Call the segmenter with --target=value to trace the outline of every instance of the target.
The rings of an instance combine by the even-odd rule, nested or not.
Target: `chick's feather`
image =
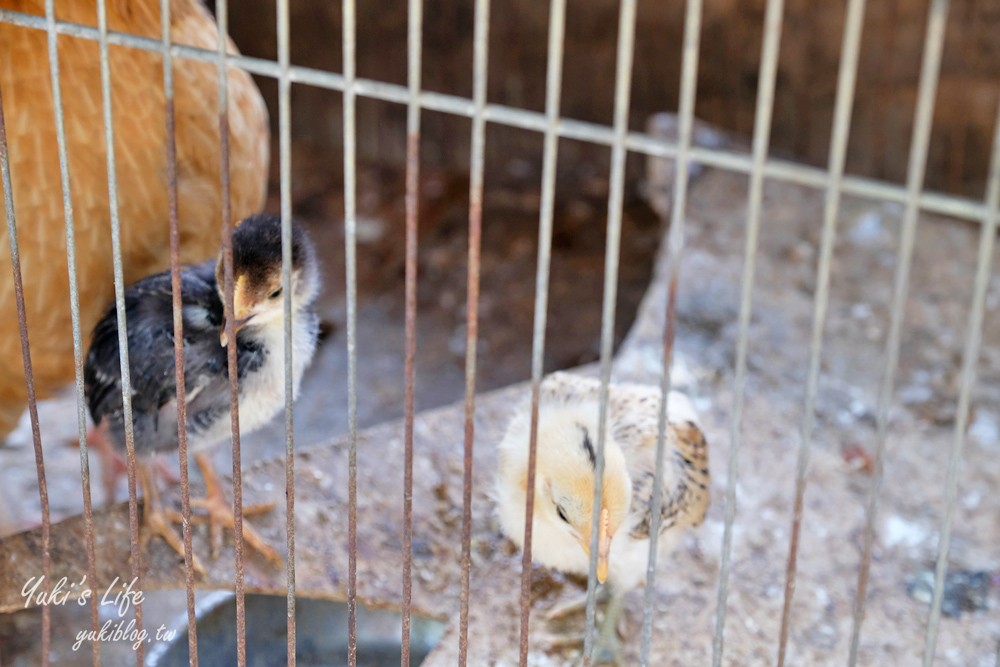
[[[644,581],[652,519],[661,393],[657,387],[619,383],[609,385],[605,455],[610,464],[624,459],[628,505],[626,518],[611,544],[609,580],[618,588],[628,590]],[[689,398],[678,392],[671,392],[668,403],[668,420],[665,436],[665,459],[661,483],[661,522],[657,538],[660,553],[669,553],[683,529],[701,524],[705,517],[710,499],[707,443],[697,423],[695,412]],[[560,371],[543,379],[539,400],[539,467],[536,474],[543,490],[547,481],[566,467],[566,457],[579,450],[578,438],[549,441],[553,433],[573,433],[579,423],[597,425],[600,406],[600,381]],[[523,533],[525,484],[531,409],[526,402],[512,419],[501,445],[501,462],[497,494],[501,522],[507,535],[521,547]],[[565,532],[558,522],[545,524],[539,522],[539,489],[536,493],[532,556],[541,564],[582,575],[587,573],[588,559],[582,549]],[[570,428],[552,430],[551,424],[565,422]],[[594,450],[599,446],[596,431],[591,438]],[[544,447],[560,453],[555,458],[543,451]],[[583,485],[581,493],[591,494],[590,485]],[[590,507],[587,497],[578,500]]]
[[[36,392],[44,398],[74,378],[74,363],[62,192],[46,32],[0,22],[0,78],[11,169],[14,209],[16,215]],[[166,110],[162,58],[153,53],[110,45],[111,94],[121,246],[126,285],[169,266],[168,181],[166,159]],[[114,296],[109,196],[98,44],[92,40],[61,35],[57,40],[72,202],[82,332],[90,332]],[[216,254],[221,216],[220,159],[217,68],[213,64],[177,58],[174,63],[178,205],[182,262],[201,262]],[[233,222],[261,209],[266,192],[269,143],[268,115],[259,91],[247,72],[229,69],[230,177]],[[0,251],[0,439],[16,424],[25,403],[25,384],[21,360],[9,253]],[[217,24],[199,0],[171,0],[171,37],[174,43],[209,49],[217,48]],[[107,3],[109,30],[160,39],[160,0],[112,0]],[[56,0],[57,18],[86,26],[97,26],[96,0]],[[44,17],[43,0],[0,0],[1,8]],[[6,224],[0,224],[0,247],[8,247]]]
[[[176,396],[171,277],[167,271],[147,278],[126,290],[125,302],[135,446],[145,452],[176,448]],[[196,444],[199,432],[229,411],[227,351],[217,343],[224,310],[214,281],[214,262],[184,268],[182,275],[185,375],[189,428]],[[120,370],[117,313],[113,305],[94,330],[92,343],[85,366],[85,387],[89,409],[96,422],[107,420],[116,445],[123,449],[124,417]],[[244,341],[237,359],[239,375],[260,361],[250,341]]]

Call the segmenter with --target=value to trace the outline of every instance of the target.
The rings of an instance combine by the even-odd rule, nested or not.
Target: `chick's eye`
[[[283,288],[279,287],[273,291],[269,296],[270,299],[275,299],[281,296],[282,292],[282,289]]]
[[[565,511],[561,505],[557,505],[556,507],[558,515],[560,519],[568,524],[569,522],[568,518]]]

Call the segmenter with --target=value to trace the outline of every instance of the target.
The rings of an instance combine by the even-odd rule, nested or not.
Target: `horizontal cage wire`
[[[550,0],[543,113],[487,101],[491,0],[475,0],[471,99],[422,89],[424,9],[422,0],[408,0],[407,85],[395,84],[358,76],[356,0],[344,0],[342,7],[342,73],[291,64],[289,0],[277,0],[277,60],[232,53],[227,43],[229,2],[217,0],[215,50],[172,43],[170,0],[160,0],[160,40],[109,30],[107,0],[98,0],[97,28],[56,18],[55,0],[45,0],[45,17],[0,8],[0,23],[46,32],[66,241],[87,575],[98,582],[96,556],[98,540],[91,494],[77,246],[57,43],[59,36],[98,41],[118,357],[128,480],[129,573],[141,590],[144,562],[137,485],[149,474],[137,468],[109,47],[116,45],[161,56],[165,119],[171,311],[184,570],[190,665],[198,665],[199,639],[195,584],[199,566],[192,542],[188,406],[179,210],[175,63],[178,59],[215,65],[217,78],[221,213],[219,223],[225,339],[237,340],[236,277],[230,159],[230,68],[277,80],[278,180],[280,189],[281,401],[284,409],[286,656],[288,665],[296,664],[298,594],[308,592],[296,579],[295,311],[291,88],[293,83],[342,93],[347,434],[347,664],[356,667],[365,642],[359,638],[359,449],[368,441],[358,426],[359,213],[357,98],[406,105],[401,558],[401,664],[411,664],[414,604],[414,463],[420,460],[415,450],[421,114],[430,111],[471,119],[466,268],[461,518],[455,535],[460,570],[456,633],[457,664],[477,664],[470,650],[479,638],[470,630],[476,548],[473,535],[487,124],[529,131],[543,138],[529,388],[523,553],[519,556],[518,653],[520,665],[531,664],[532,611],[540,614],[531,597],[539,438],[546,352],[559,139],[570,139],[610,148],[598,363],[597,436],[589,448],[594,482],[589,503],[583,664],[593,664],[598,643],[598,587],[628,154],[674,161],[669,230],[664,235],[665,289],[663,295],[649,535],[660,535],[669,428],[668,398],[674,385],[679,299],[691,164],[748,176],[746,232],[740,283],[728,455],[725,463],[720,565],[712,637],[707,636],[713,667],[725,663],[758,250],[763,218],[765,182],[781,182],[820,191],[824,195],[778,639],[774,648],[778,667],[794,662],[789,653],[803,524],[809,520],[805,501],[816,421],[837,227],[845,196],[902,204],[901,232],[878,392],[871,480],[865,491],[856,589],[851,601],[848,665],[859,663],[919,215],[933,213],[978,223],[978,245],[922,664],[933,665],[936,657],[960,473],[982,346],[990,279],[1000,213],[1000,110],[996,122],[984,201],[924,190],[948,16],[948,0],[930,0],[904,186],[845,173],[862,40],[866,0],[847,0],[831,129],[829,157],[824,169],[769,156],[785,7],[783,0],[767,0],[750,153],[693,143],[703,9],[702,0],[685,2],[677,135],[674,139],[629,130],[638,0],[621,0],[616,40],[612,122],[609,126],[562,117],[561,112],[567,0]],[[47,594],[55,555],[18,246],[17,202],[14,202],[4,104],[0,88],[0,158],[21,347],[42,517],[42,568]],[[232,447],[234,569],[237,665],[254,664],[248,652],[248,590],[256,585],[246,574],[237,345],[226,345],[229,426]],[[639,664],[658,664],[652,639],[656,614],[658,540],[651,538],[643,568],[642,624],[639,632]],[[51,606],[43,604],[40,637],[42,664],[50,664],[54,631]],[[96,602],[90,605],[90,631],[98,633],[101,622]],[[91,641],[91,663],[101,665],[101,642]],[[136,665],[146,664],[146,646],[139,641],[134,652]],[[143,604],[134,604],[136,630],[143,632]]]

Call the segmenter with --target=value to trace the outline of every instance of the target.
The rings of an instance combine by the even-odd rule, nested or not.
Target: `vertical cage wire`
[[[880,392],[875,471],[869,491],[862,562],[855,602],[850,664],[856,664],[882,476],[888,414],[897,370],[902,321],[918,214],[925,201],[922,189],[946,18],[947,0],[934,0],[929,17],[906,190],[900,261],[896,272],[891,327],[887,341],[888,362]],[[796,561],[839,197],[845,191],[844,161],[849,132],[864,0],[849,0],[828,169],[822,247],[814,309],[810,371],[802,426],[778,662],[783,665],[795,586]],[[769,2],[754,139],[748,228],[737,362],[737,392],[733,423],[733,445],[729,459],[724,550],[712,661],[718,665],[722,654],[751,301],[763,179],[766,176],[774,77],[764,76],[765,70],[774,72],[780,40],[782,0]],[[486,42],[489,28],[489,0],[477,0],[472,175],[470,188],[469,302],[466,357],[466,479],[463,530],[463,626],[460,638],[461,661],[466,662],[471,480],[485,123],[493,107],[486,107]],[[924,666],[933,663],[959,469],[980,347],[986,294],[997,225],[997,200],[1000,199],[1000,117],[983,216],[976,279],[962,368],[959,411],[948,469],[946,504],[936,566],[935,590],[925,637]],[[407,167],[407,386],[406,400],[406,480],[403,505],[407,508],[404,532],[407,549],[404,557],[405,645],[409,649],[410,570],[412,561],[413,356],[415,351],[417,193],[419,188],[419,118],[422,101],[419,80],[422,3],[410,2],[410,81],[408,98],[408,167]],[[351,414],[351,661],[356,662],[356,282],[355,269],[355,102],[360,82],[355,78],[354,0],[344,2],[345,229],[348,244],[349,411]],[[554,44],[555,25],[550,25],[539,263],[532,353],[531,475],[537,435],[538,395],[543,351],[554,175],[560,131],[559,86],[562,59],[562,20],[565,0],[552,0],[552,21],[560,7],[559,44]],[[116,41],[109,39],[105,0],[98,2],[105,139],[108,153],[109,200],[115,261],[116,305],[118,312],[126,438],[129,468],[130,537],[132,538],[133,572],[137,576],[137,500],[108,45]],[[60,152],[80,418],[81,474],[84,480],[85,520],[88,527],[88,568],[95,570],[81,369],[82,366],[71,193],[63,124],[53,0],[46,1],[50,66]],[[685,113],[682,93],[681,134],[676,149],[678,175],[668,248],[671,254],[667,320],[664,334],[664,388],[656,475],[661,475],[669,389],[669,354],[678,262],[681,252],[687,160],[697,160],[689,146],[693,108]],[[284,111],[280,123],[282,164],[283,284],[290,289],[290,86],[292,77],[288,60],[287,0],[279,0],[279,103]],[[180,318],[179,268],[176,192],[176,149],[173,140],[172,54],[168,0],[161,0],[165,91],[167,100],[167,173],[172,193],[169,194],[175,335],[184,324]],[[290,383],[291,369],[290,301],[286,299],[286,482],[288,493],[289,664],[294,664],[294,438]],[[232,61],[225,48],[226,0],[219,0],[220,137],[222,145],[223,228],[229,227],[229,143],[227,65]],[[624,125],[619,137],[620,75],[617,81],[611,195],[609,199],[608,257],[613,239],[613,218],[617,217],[620,236],[621,192],[617,188],[616,169],[623,173],[629,143],[627,133],[628,82],[624,93]],[[242,593],[242,510],[239,458],[238,410],[234,404],[234,514],[237,516],[237,614],[241,637],[241,664],[245,663],[245,619],[240,620]],[[189,620],[193,617],[193,578],[183,414],[178,414]],[[527,659],[528,587],[527,569],[530,568],[531,503],[527,504],[521,607],[522,665]],[[605,306],[602,313],[602,439],[605,419],[610,364],[605,371],[604,341],[607,326],[614,327],[614,295],[607,292],[611,269],[605,272]],[[32,395],[27,325],[21,320],[29,404],[38,458],[40,493],[45,484],[34,396]],[[643,629],[643,664],[647,664],[656,552],[651,548]],[[9,166],[4,142],[5,189],[12,258],[17,256]],[[175,339],[180,412],[183,413],[183,347]],[[694,62],[688,65],[686,51],[682,91],[686,89],[689,65],[692,91],[696,80],[698,31],[694,34]],[[222,233],[230,244],[227,270],[227,311],[232,314],[231,229]],[[686,39],[700,18],[700,0],[688,2]],[[588,629],[593,625],[594,553],[588,587]],[[634,31],[634,0],[622,0],[622,21],[631,6],[631,23]],[[621,74],[625,26],[620,24],[618,73]],[[47,498],[43,499],[43,540],[48,543]],[[47,618],[43,621],[43,647],[52,634]],[[284,56],[281,60],[282,16],[284,19]],[[137,622],[142,627],[142,606],[137,606]],[[192,658],[196,660],[197,639],[193,637]],[[626,67],[631,72],[631,39]],[[98,643],[94,643],[94,662],[98,663]],[[92,607],[92,623],[96,624],[96,607]],[[598,443],[603,467],[603,442]],[[658,505],[659,485],[654,485]],[[557,73],[552,63],[558,58]]]
[[[276,10],[277,51],[280,70],[278,79],[279,177],[282,250],[282,282],[284,325],[283,337],[284,379],[286,535],[286,657],[288,667],[294,667],[296,663],[297,628],[296,619],[295,508],[294,414],[293,409],[294,399],[291,284],[292,246],[291,132],[290,30],[289,0],[278,0]]]
[[[170,259],[177,415],[177,434],[181,496],[182,535],[184,550],[185,589],[188,624],[189,665],[198,667],[197,632],[194,586],[194,557],[193,553],[190,497],[184,347],[183,316],[177,188],[177,158],[176,151],[173,58],[171,51],[171,23],[170,0],[161,0],[161,31],[166,125],[165,132],[167,187],[170,245]]]
[[[552,0],[550,4],[545,114],[547,123],[544,134],[542,188],[542,196],[539,215],[539,244],[536,279],[532,341],[531,376],[531,408],[528,463],[526,483],[525,522],[521,567],[519,660],[520,667],[526,667],[528,657],[533,524],[540,385],[544,368],[544,355],[551,256],[556,169],[558,156],[558,127],[560,108],[563,62],[566,4],[565,0]]]
[[[423,0],[408,0],[408,85],[409,99],[407,105],[407,146],[405,188],[405,288],[404,418],[403,553],[402,582],[401,667],[409,667],[411,646],[412,562],[413,515],[412,506],[414,440],[416,330],[418,262],[418,221],[420,182],[420,129],[421,115],[419,102],[421,82]]]
[[[139,523],[136,481],[136,463],[131,395],[131,385],[125,304],[124,272],[121,245],[121,232],[118,201],[118,188],[115,156],[114,127],[112,108],[112,87],[109,58],[107,0],[98,0],[98,12],[101,86],[106,155],[114,273],[115,301],[118,329],[119,354],[122,392],[128,490],[131,574],[137,590],[142,590],[142,555],[139,545]],[[137,631],[143,631],[143,612],[141,600],[137,599],[135,603],[135,618]],[[144,647],[141,642],[136,649],[136,665],[141,667],[144,661]]]
[[[783,0],[768,0],[765,17],[763,50],[758,79],[759,85],[756,105],[752,152],[753,160],[748,201],[748,215],[739,321],[733,415],[731,427],[730,450],[728,463],[723,546],[713,647],[713,667],[720,667],[722,659],[732,547],[732,530],[736,508],[736,492],[739,453],[742,442],[742,427],[745,393],[748,341],[761,212],[764,176],[763,169],[768,153],[780,41],[783,19]]]
[[[796,584],[797,562],[806,480],[815,414],[815,402],[818,386],[823,339],[829,296],[830,276],[842,186],[850,129],[866,0],[849,0],[844,28],[828,166],[829,182],[825,195],[823,227],[813,317],[809,367],[798,457],[782,616],[778,648],[777,667],[784,667],[791,622],[791,612]]]
[[[343,4],[343,59],[344,75],[343,114],[344,150],[345,259],[347,306],[348,398],[349,444],[348,460],[349,532],[348,599],[348,662],[351,667],[357,666],[357,402],[357,357],[356,344],[357,310],[356,213],[356,92],[354,87],[356,76],[356,10],[354,0],[345,0]]]
[[[84,516],[85,546],[87,561],[87,576],[91,583],[91,590],[97,589],[95,537],[90,479],[89,448],[87,437],[86,403],[83,372],[84,360],[76,254],[74,215],[72,203],[72,191],[67,151],[67,144],[58,52],[58,40],[55,24],[54,0],[45,1],[47,43],[62,197],[63,203],[72,335],[73,339],[75,384],[77,399],[77,421]],[[92,598],[89,605],[90,611],[91,630],[96,633],[99,627],[97,598]],[[91,642],[92,664],[97,667],[100,660],[100,642]]]
[[[46,598],[51,591],[51,524],[49,503],[39,425],[30,351],[17,233],[6,130],[3,108],[3,96],[0,90],[0,176],[5,194],[4,201],[14,288],[26,391],[32,433],[42,519],[42,568]],[[42,660],[45,667],[50,663],[51,641],[51,611],[48,604],[42,604]]]
[[[873,473],[866,504],[862,551],[853,615],[849,662],[850,667],[857,665],[859,654],[860,633],[864,618],[868,578],[870,570],[879,497],[883,480],[883,461],[888,428],[889,410],[893,395],[901,343],[902,325],[919,211],[918,199],[923,186],[946,27],[948,6],[948,0],[933,0],[929,10],[907,175],[907,200],[903,220],[892,301],[890,330],[886,340],[886,365],[879,393],[876,444],[873,460]]]
[[[971,397],[982,340],[984,313],[1000,214],[1000,106],[995,123],[993,149],[988,178],[986,199],[987,211],[981,229],[973,296],[964,349],[958,407],[947,473],[945,510],[941,526],[938,555],[935,568],[935,583],[925,638],[923,666],[928,667],[933,663],[941,614],[941,607],[950,546],[951,526],[955,509],[958,480],[970,416]]]
[[[243,518],[241,453],[241,441],[239,415],[239,395],[236,348],[233,263],[230,164],[230,142],[227,51],[226,38],[228,31],[228,0],[219,0],[216,6],[217,32],[218,103],[220,142],[221,225],[224,289],[225,335],[230,342],[227,346],[227,359],[230,394],[230,426],[232,441],[233,508],[234,520],[235,566],[234,584],[236,605],[237,659],[239,667],[245,667],[247,661],[246,652],[246,621]]]
[[[683,249],[690,146],[696,96],[702,10],[702,0],[688,0],[686,4],[679,111],[678,146],[675,164],[675,176],[670,225],[667,240],[669,274],[666,297],[662,360],[661,401],[659,410],[653,493],[651,500],[650,542],[647,563],[640,654],[640,664],[644,667],[650,665],[650,656],[655,595],[656,570],[661,522],[663,473],[666,445],[666,432],[668,421],[668,399],[671,389],[671,370],[676,322],[676,303],[681,257]]]
[[[917,204],[922,211],[981,223],[985,212],[982,201],[933,191],[920,191]],[[828,181],[826,170],[785,159],[769,158],[762,169],[766,178],[813,188],[825,188]],[[886,181],[857,176],[844,176],[841,194],[905,204],[907,200],[907,189]],[[722,149],[691,146],[689,159],[694,163],[736,173],[749,174],[753,167],[753,158],[737,149]],[[545,123],[544,113],[498,104],[489,104],[486,113],[490,123],[532,131],[544,131]],[[598,145],[612,146],[614,138],[613,127],[561,117],[558,131],[560,138],[574,139]],[[470,118],[474,113],[474,101],[466,98],[430,91],[420,91],[420,107],[424,109]],[[358,96],[400,104],[407,104],[408,94],[406,86],[358,77],[355,87]],[[628,132],[625,145],[629,151],[647,156],[672,158],[676,156],[676,145],[642,132]],[[301,66],[290,66],[288,75],[297,83],[335,91],[343,91],[343,77],[338,73]],[[277,79],[281,73],[279,64],[270,60],[231,54],[226,57],[231,67],[240,67],[249,73]],[[160,41],[121,32],[109,32],[108,43],[160,54]],[[0,8],[0,22],[33,29],[45,29],[45,20],[41,17]],[[97,30],[88,26],[56,20],[56,30],[61,35],[97,40]],[[215,52],[191,46],[175,44],[172,49],[176,56],[201,62],[215,62]]]
[[[589,665],[592,658],[594,639],[592,630],[595,626],[598,542],[599,533],[598,526],[601,507],[605,461],[608,397],[612,359],[623,205],[627,152],[625,141],[628,130],[637,0],[622,0],[620,5],[616,62],[613,126],[614,140],[612,147],[605,262],[601,327],[598,437],[596,458],[586,605],[586,619],[584,643],[584,664]]]
[[[470,161],[469,220],[467,284],[464,425],[463,462],[463,498],[459,642],[459,667],[466,667],[468,651],[468,628],[471,557],[472,488],[476,373],[476,361],[478,342],[478,316],[480,285],[480,265],[484,176],[485,130],[486,119],[488,47],[490,0],[476,0],[474,26],[474,101]]]

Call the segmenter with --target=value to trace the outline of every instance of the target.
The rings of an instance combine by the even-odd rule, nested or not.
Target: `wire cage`
[[[406,106],[405,400],[401,602],[402,664],[410,664],[413,567],[416,316],[421,114],[430,111],[471,119],[462,509],[455,537],[461,541],[459,605],[456,638],[458,665],[470,664],[470,576],[474,573],[474,443],[485,156],[488,123],[540,134],[544,139],[532,345],[531,409],[536,418],[543,371],[559,140],[570,139],[611,149],[600,341],[602,420],[606,412],[608,385],[611,384],[626,161],[629,154],[674,161],[675,167],[665,265],[660,387],[665,397],[671,389],[678,292],[685,291],[682,273],[690,165],[705,166],[749,177],[725,484],[715,503],[723,510],[715,613],[712,629],[704,638],[706,662],[725,663],[758,245],[765,213],[765,182],[788,183],[823,192],[820,244],[816,269],[801,428],[795,456],[794,488],[777,644],[761,663],[793,661],[787,656],[794,619],[798,557],[804,521],[818,521],[805,502],[816,425],[838,218],[845,195],[893,203],[902,207],[897,261],[875,414],[871,474],[857,544],[860,554],[852,600],[847,664],[864,663],[862,634],[876,542],[886,445],[889,438],[919,216],[927,212],[979,223],[979,247],[958,382],[958,402],[945,481],[930,607],[925,623],[923,665],[938,658],[937,645],[961,471],[982,344],[1000,209],[1000,115],[984,201],[924,190],[949,1],[930,0],[905,185],[845,173],[866,0],[847,0],[828,160],[824,169],[770,156],[771,135],[784,0],[767,0],[751,152],[694,144],[694,118],[704,3],[688,0],[685,4],[677,140],[629,129],[631,84],[638,0],[621,0],[614,81],[614,117],[610,126],[564,118],[560,110],[567,0],[551,0],[543,112],[487,102],[490,0],[475,0],[473,92],[471,99],[422,89],[423,6],[422,0],[408,0],[407,86],[358,77],[355,0],[343,0],[343,72],[332,72],[291,64],[289,0],[277,0],[277,60],[272,61],[228,52],[223,37],[215,51],[171,43],[171,0],[160,0],[161,40],[109,30],[106,0],[99,0],[97,28],[57,19],[54,0],[46,0],[44,17],[0,8],[0,22],[46,33],[54,106],[73,314],[87,575],[97,582],[96,552],[99,548],[91,499],[82,377],[84,334],[81,330],[75,258],[74,218],[57,43],[61,36],[98,41],[115,285],[126,415],[131,415],[109,46],[125,47],[162,56],[168,142],[164,162],[169,184],[177,378],[183,378],[173,65],[179,58],[217,66],[227,312],[232,313],[229,67],[277,80],[278,153],[286,294],[290,291],[292,205],[291,85],[304,85],[342,93],[348,433],[347,435],[347,593],[350,666],[365,649],[358,639],[358,245],[357,106],[360,97]],[[51,552],[52,531],[18,252],[18,230],[31,223],[16,216],[0,88],[0,165],[41,504],[41,572],[51,593],[53,566],[65,555]],[[285,403],[287,652],[288,665],[296,664],[297,596],[308,591],[296,580],[296,460],[292,377],[291,302],[286,300]],[[247,654],[241,453],[237,416],[232,427],[234,511],[236,517],[235,588],[238,665],[254,664]],[[182,381],[178,386],[185,581],[192,665],[198,663],[195,583]],[[667,656],[654,654],[656,562],[652,551],[638,640],[640,665],[666,664]],[[532,664],[529,627],[533,612],[530,538],[521,558],[518,657],[521,665]],[[131,574],[143,585],[133,435],[127,425]],[[593,628],[596,610],[596,549],[593,549],[587,586],[587,629]],[[44,664],[51,663],[52,609],[43,604],[40,642]],[[662,476],[667,402],[661,402],[657,480]],[[216,17],[220,36],[226,36],[230,9],[226,0],[217,0]],[[597,447],[597,498],[604,463],[604,432]],[[589,665],[593,636],[588,631],[582,657]],[[92,642],[92,664],[101,664],[100,642]],[[145,664],[145,646],[136,645],[135,664]],[[91,604],[92,630],[100,628],[97,605]],[[142,628],[142,603],[134,605],[138,627]],[[236,373],[231,374],[232,402],[237,400]],[[534,464],[529,467],[527,488],[533,490]]]

